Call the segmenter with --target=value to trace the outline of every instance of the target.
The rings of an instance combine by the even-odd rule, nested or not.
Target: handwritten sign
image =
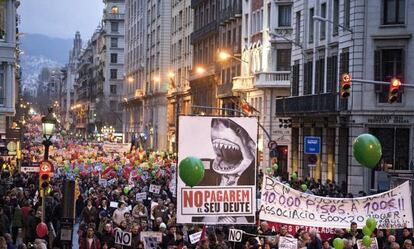
[[[377,227],[380,229],[388,228],[399,229],[406,227],[413,228],[413,219],[411,203],[409,182],[408,181],[389,191],[371,196],[356,198],[329,198],[306,194],[286,186],[274,179],[266,176],[263,182],[262,190],[260,219],[275,222],[298,225],[325,227],[334,228],[347,228],[351,222],[356,222],[359,227],[364,227],[367,218],[374,218],[377,222]]]
[[[149,188],[149,192],[153,193],[158,194],[160,193],[161,187],[162,186],[158,185],[151,184]]]
[[[202,231],[200,231],[189,235],[190,241],[191,244],[195,244],[195,243],[199,242],[201,237]]]
[[[297,249],[297,246],[298,242],[296,238],[284,237],[280,237],[279,240],[279,249]]]
[[[145,192],[141,192],[143,193],[136,193],[136,200],[138,201],[142,201],[147,199],[147,193]]]
[[[362,242],[362,240],[357,240],[357,248],[360,249],[378,249],[378,243],[376,238],[371,238],[371,245],[368,247],[364,246]]]
[[[230,229],[229,234],[229,239],[227,239],[231,242],[240,242],[242,241],[243,231],[243,230],[234,229]]]
[[[115,232],[115,243],[118,244],[126,246],[131,246],[132,237],[132,233],[128,232],[125,232],[120,229],[116,229]]]
[[[159,248],[158,245],[162,240],[162,233],[160,232],[146,231],[142,231],[140,234],[140,240],[143,242],[144,246],[145,249],[150,249],[155,248],[153,249]]]

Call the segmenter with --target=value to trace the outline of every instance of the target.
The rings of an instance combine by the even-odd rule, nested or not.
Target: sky
[[[27,33],[32,33],[43,34],[51,37],[64,38],[73,38],[77,30],[80,31],[82,39],[86,40],[89,39],[100,22],[104,5],[102,0],[22,0],[18,12],[21,17],[20,32]]]

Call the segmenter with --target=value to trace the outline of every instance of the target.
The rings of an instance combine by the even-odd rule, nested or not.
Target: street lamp
[[[42,129],[43,135],[45,139],[42,144],[45,146],[44,158],[44,162],[48,160],[49,150],[50,145],[52,144],[51,140],[53,133],[55,129],[55,126],[57,122],[55,117],[53,115],[53,108],[48,108],[48,113],[46,116],[42,117]]]
[[[199,74],[203,74],[207,71],[206,70],[205,68],[201,66],[197,66],[195,69],[195,73],[201,75]]]
[[[218,53],[218,60],[222,62],[224,62],[230,59],[232,59],[236,60],[240,62],[249,63],[249,62],[234,56],[234,55],[231,54],[223,50],[220,50]]]

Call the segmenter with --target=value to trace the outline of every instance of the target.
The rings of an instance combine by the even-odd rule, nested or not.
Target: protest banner
[[[144,245],[144,249],[154,249],[159,248],[158,245],[158,243],[162,242],[162,233],[160,232],[146,231],[142,231],[140,234],[140,241],[142,241]]]
[[[108,183],[108,180],[106,179],[99,179],[99,185],[104,186],[102,187],[107,187]]]
[[[104,143],[102,147],[102,149],[105,153],[109,154],[114,153],[119,154],[128,153],[130,150],[130,144],[116,143]]]
[[[277,222],[288,224],[311,226],[330,228],[348,228],[352,222],[356,222],[361,229],[364,226],[367,218],[374,218],[377,222],[378,229],[389,228],[397,229],[406,227],[413,228],[413,219],[410,194],[410,189],[408,181],[393,189],[386,192],[366,197],[352,198],[333,198],[321,197],[300,192],[277,181],[276,179],[265,176],[263,181],[260,214],[260,219],[268,221]]]
[[[297,246],[298,242],[296,238],[288,237],[281,236],[280,238],[279,236],[279,240],[278,247],[280,249],[297,249]]]
[[[200,231],[189,235],[190,242],[191,244],[195,244],[195,243],[199,242],[201,237],[202,231]]]
[[[204,177],[198,185],[193,187],[187,186],[179,176],[180,167],[177,168],[177,223],[226,224],[254,224],[256,209],[256,173],[255,166],[256,160],[257,118],[246,117],[228,118],[189,116],[180,116],[179,123],[178,158],[179,162],[190,156],[199,158],[204,164]]]
[[[136,193],[136,201],[142,201],[147,199],[147,193],[145,192],[141,192],[143,193]]]
[[[127,246],[131,246],[132,237],[132,233],[128,232],[125,232],[120,229],[115,229],[115,243],[120,245]]]
[[[149,191],[151,193],[159,194],[161,189],[161,186],[159,185],[150,184]]]
[[[378,243],[376,238],[371,238],[371,245],[368,247],[367,247],[363,245],[362,240],[357,240],[357,248],[360,249],[378,249],[379,247],[378,248]]]
[[[231,242],[241,242],[242,240],[243,234],[243,230],[235,229],[230,229],[229,232],[229,236],[228,240]]]
[[[327,240],[331,238],[335,235],[335,228],[319,227],[310,226],[298,225],[286,224],[268,221],[269,228],[273,231],[280,231],[281,227],[281,226],[285,226],[289,234],[293,235],[297,234],[298,230],[301,229],[308,232],[312,229],[316,229],[322,240]]]

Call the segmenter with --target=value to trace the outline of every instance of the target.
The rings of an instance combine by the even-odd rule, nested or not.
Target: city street
[[[414,79],[414,39],[414,27],[410,18],[414,12],[414,0],[124,0],[0,0],[0,249],[332,249],[414,249],[413,219],[414,191]]]

